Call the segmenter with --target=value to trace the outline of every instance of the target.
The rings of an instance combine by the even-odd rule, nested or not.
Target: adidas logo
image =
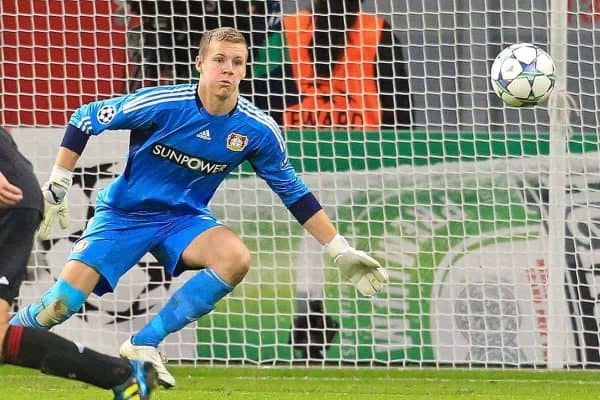
[[[197,137],[206,140],[211,140],[211,137],[210,132],[208,129],[200,132],[195,135]]]
[[[10,284],[8,280],[5,276],[1,276],[3,277],[0,277],[0,285],[4,285],[8,286]]]

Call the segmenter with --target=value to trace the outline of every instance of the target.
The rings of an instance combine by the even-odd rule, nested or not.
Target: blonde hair
[[[202,55],[209,48],[210,44],[214,41],[219,41],[233,43],[237,43],[244,44],[245,47],[247,47],[247,43],[245,38],[242,33],[235,29],[230,27],[221,27],[205,32],[202,36],[199,46],[199,55]]]

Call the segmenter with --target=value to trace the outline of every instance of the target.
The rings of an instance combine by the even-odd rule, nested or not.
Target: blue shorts
[[[68,260],[78,260],[93,268],[101,275],[101,279],[93,292],[100,296],[114,290],[120,278],[148,252],[156,258],[172,276],[177,276],[187,269],[180,259],[181,254],[193,239],[203,232],[213,227],[222,225],[208,210],[201,214],[162,214],[142,215],[128,214],[108,207],[97,207],[94,215],[80,238],[74,244]]]

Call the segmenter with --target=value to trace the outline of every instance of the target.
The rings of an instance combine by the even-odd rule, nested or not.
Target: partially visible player
[[[344,277],[353,283],[363,295],[373,296],[387,280],[387,274],[378,262],[365,253],[354,249],[337,231],[317,200],[289,163],[282,134],[274,120],[239,95],[239,83],[245,76],[248,50],[244,35],[232,28],[219,28],[203,34],[195,64],[200,75],[198,83],[142,89],[131,95],[87,104],[75,111],[66,130],[46,191],[46,205],[51,212],[47,213],[40,231],[42,237],[48,237],[54,218],[67,212],[66,195],[71,183],[72,171],[89,138],[106,130],[131,129],[129,153],[125,170],[108,187],[99,193],[94,217],[74,247],[57,283],[44,296],[41,301],[23,309],[11,320],[12,324],[49,328],[64,321],[77,311],[92,291],[100,295],[113,289],[119,280],[145,253],[151,252],[174,277],[187,269],[201,270],[174,293],[167,303],[151,321],[121,347],[121,356],[153,362],[160,382],[167,387],[175,386],[175,380],[165,367],[156,347],[170,333],[175,332],[207,313],[242,280],[250,267],[250,252],[237,235],[215,218],[207,206],[218,186],[242,161],[249,161],[259,176],[264,179],[294,216],[334,260]]]
[[[37,369],[44,373],[79,380],[106,389],[112,389],[115,394],[114,398],[120,400],[149,399],[155,373],[151,364],[138,361],[130,361],[101,354],[42,329],[8,325],[10,304],[18,294],[20,285],[26,273],[27,262],[31,251],[35,232],[42,218],[43,204],[42,195],[31,165],[19,151],[11,137],[4,129],[0,128],[0,362]]]

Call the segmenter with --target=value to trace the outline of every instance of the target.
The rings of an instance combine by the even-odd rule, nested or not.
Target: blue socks
[[[222,280],[212,269],[206,268],[193,277],[177,290],[157,315],[136,334],[131,339],[132,344],[140,346],[150,346],[157,347],[162,340],[170,333],[175,332],[213,310],[216,303],[234,288]]]

